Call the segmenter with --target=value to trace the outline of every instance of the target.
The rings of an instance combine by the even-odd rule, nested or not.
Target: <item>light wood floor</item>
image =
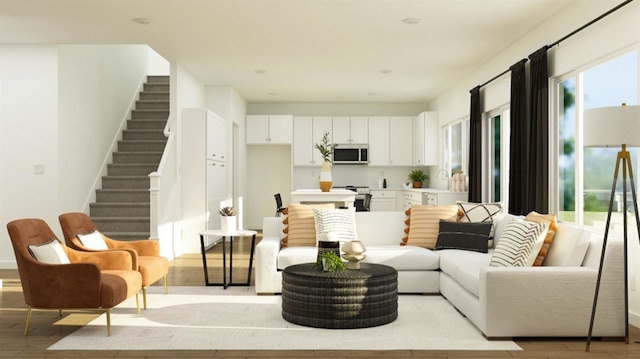
[[[56,311],[42,311],[34,312],[30,326],[30,333],[26,337],[22,335],[26,312],[17,270],[0,270],[0,276],[3,280],[3,287],[0,293],[0,358],[116,358],[219,358],[223,357],[248,358],[266,357],[271,358],[407,358],[419,357],[424,358],[616,358],[640,358],[640,344],[633,342],[640,341],[640,329],[631,327],[631,343],[600,341],[592,342],[590,353],[585,353],[585,338],[561,339],[519,338],[515,342],[525,350],[519,351],[322,351],[92,351],[47,351],[46,348],[77,329],[88,319],[82,316],[64,314],[63,319],[71,323],[54,324],[60,320]],[[202,286],[204,282],[201,255],[184,255],[171,262],[168,280],[169,286]],[[210,267],[210,280],[215,280],[221,277],[221,254],[219,245],[209,251],[207,255]],[[234,266],[247,268],[248,260],[248,240],[244,243],[238,240],[238,246],[234,248]],[[234,278],[242,278],[246,276],[246,269],[234,271]]]

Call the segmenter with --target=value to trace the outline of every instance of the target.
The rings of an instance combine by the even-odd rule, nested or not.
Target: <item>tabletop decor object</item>
[[[218,210],[220,217],[221,230],[224,232],[235,232],[237,229],[237,210],[233,207],[223,207]]]
[[[428,176],[423,171],[419,169],[415,169],[410,172],[407,178],[413,182],[413,188],[422,188],[423,186],[423,181],[428,180]]]
[[[638,213],[637,199],[634,181],[631,156],[626,147],[640,147],[640,106],[626,106],[623,102],[622,106],[604,107],[585,110],[583,120],[583,146],[588,147],[622,147],[617,155],[604,233],[601,256],[597,278],[587,341],[586,351],[589,352],[599,292],[611,219],[619,172],[622,166],[623,229],[624,247],[624,284],[625,306],[624,310],[625,320],[625,342],[629,344],[628,271],[628,264],[627,245],[628,241],[627,224],[628,207],[627,194],[627,182],[630,186],[633,209],[637,228],[640,228],[640,219]]]
[[[341,259],[336,253],[332,251],[328,251],[318,256],[317,263],[316,261],[315,266],[325,272],[341,271],[346,269],[344,264]]]
[[[320,172],[320,178],[319,183],[320,187],[323,192],[329,192],[332,186],[332,176],[331,169],[332,163],[331,158],[333,151],[337,145],[330,143],[329,137],[330,133],[329,132],[325,132],[320,142],[315,144],[315,148],[319,151],[322,157],[323,161]]]
[[[342,251],[345,253],[341,256],[348,261],[346,265],[347,269],[360,269],[360,261],[366,258],[366,248],[363,242],[359,240],[354,240],[346,242],[342,247]]]

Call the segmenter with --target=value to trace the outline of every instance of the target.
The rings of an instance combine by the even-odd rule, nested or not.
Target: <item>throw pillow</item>
[[[591,232],[587,229],[565,223],[561,223],[556,230],[556,234],[543,264],[546,266],[581,266],[590,245]]]
[[[405,231],[409,236],[402,238],[400,245],[409,245],[418,246],[430,249],[434,248],[437,240],[439,229],[439,221],[442,219],[455,221],[455,217],[458,209],[456,205],[435,206],[419,205],[414,205],[407,212],[410,216],[405,222],[409,226]]]
[[[534,261],[533,266],[541,266],[546,258],[547,254],[556,233],[557,227],[557,222],[555,214],[542,214],[532,211],[524,218],[524,220],[537,223],[547,223],[549,226],[543,242],[541,247]]]
[[[358,239],[357,235],[355,219],[355,209],[323,209],[313,208],[315,226],[316,238],[320,238],[321,233],[326,233],[333,232],[338,236],[338,240],[342,243]]]
[[[494,237],[495,226],[493,225],[500,217],[503,214],[502,209],[502,205],[499,203],[480,203],[458,202],[459,211],[458,212],[458,221],[461,222],[484,223],[491,223],[492,227],[489,235],[490,239]]]
[[[314,204],[310,205],[298,204],[289,204],[286,211],[286,218],[282,221],[285,225],[283,230],[284,236],[281,240],[281,247],[294,246],[316,246],[316,235],[313,208],[318,208],[331,209],[335,208],[335,204],[329,203],[327,204]]]
[[[57,239],[53,238],[49,241],[41,244],[35,245],[28,245],[27,248],[30,254],[38,261],[43,263],[52,264],[69,264],[70,262],[67,256],[65,251],[60,242]]]
[[[109,250],[104,239],[101,234],[97,229],[91,232],[86,234],[78,234],[76,235],[80,241],[83,246],[88,249],[97,250]]]
[[[518,220],[513,220],[505,229],[491,258],[490,266],[495,267],[522,267],[532,264],[536,256],[530,257],[537,242],[543,241],[544,233],[549,225],[545,223],[536,223]]]
[[[487,253],[488,251],[488,237],[491,227],[491,223],[468,223],[452,222],[440,220],[439,231],[436,244],[434,249],[459,249]]]

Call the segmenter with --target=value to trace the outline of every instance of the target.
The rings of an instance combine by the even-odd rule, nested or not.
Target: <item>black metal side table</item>
[[[220,230],[208,230],[208,231],[199,232],[200,236],[201,249],[204,273],[205,283],[206,286],[223,286],[225,290],[229,286],[250,286],[256,237],[257,232],[252,230],[239,230],[232,232],[228,232]],[[246,283],[233,283],[232,277],[233,263],[233,241],[235,237],[248,237],[248,235],[252,237],[249,261],[247,281]],[[205,246],[204,241],[204,236],[222,236],[222,245],[223,261],[222,265],[223,269],[223,278],[222,282],[211,283],[209,280]],[[227,282],[226,266],[226,249],[225,242],[228,237],[230,245],[229,254],[229,278]]]

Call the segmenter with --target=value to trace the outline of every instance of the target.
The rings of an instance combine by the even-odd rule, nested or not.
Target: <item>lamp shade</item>
[[[640,106],[620,106],[595,108],[584,111],[583,122],[583,145],[586,147],[621,147],[623,144],[629,147],[640,147]]]

